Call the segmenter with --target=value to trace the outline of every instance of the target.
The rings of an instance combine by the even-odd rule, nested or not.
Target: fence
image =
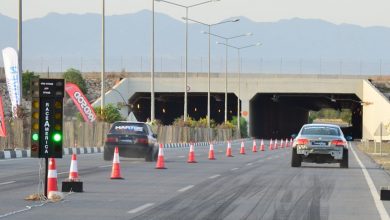
[[[364,59],[366,60],[323,58],[303,59],[297,58],[275,57],[271,58],[261,57],[253,58],[243,57],[241,60],[241,73],[248,73],[277,74],[317,74],[324,75],[328,74],[351,75],[387,75],[390,71],[390,59]],[[63,72],[70,67],[78,69],[82,72],[99,72],[101,65],[100,59],[82,57],[78,58],[70,57],[48,57],[44,58],[24,58],[23,63],[24,69],[37,72],[50,74],[54,72]],[[108,57],[106,60],[106,72],[141,72],[150,73],[150,57],[136,56],[130,56],[128,57]],[[185,66],[184,57],[155,57],[155,72],[184,72]],[[195,57],[188,60],[188,66],[189,72],[200,73],[207,73],[208,69],[208,57]],[[225,73],[226,63],[225,57],[213,57],[210,62],[212,72]],[[236,74],[238,70],[238,65],[237,58],[228,58],[227,63],[229,74]]]
[[[106,134],[110,127],[110,123],[99,122],[89,123],[74,121],[64,121],[63,147],[99,147],[103,146]],[[194,142],[213,141],[219,141],[231,139],[235,135],[232,129],[219,129],[197,128],[166,126],[156,127],[155,130],[158,136],[158,141],[161,143],[178,143],[194,141]],[[0,137],[0,150],[9,149],[29,149],[31,141],[30,127],[30,123],[28,120],[16,119],[11,119],[13,120],[6,121],[7,137]]]

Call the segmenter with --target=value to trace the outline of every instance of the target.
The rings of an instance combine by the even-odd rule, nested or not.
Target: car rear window
[[[309,126],[303,128],[301,134],[304,135],[324,135],[339,136],[340,134],[339,129],[335,127],[323,126]]]
[[[115,134],[147,134],[146,126],[142,124],[136,123],[115,123],[112,127],[111,126],[110,133]]]

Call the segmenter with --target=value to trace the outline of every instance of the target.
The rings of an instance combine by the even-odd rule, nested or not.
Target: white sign
[[[21,104],[20,83],[19,69],[17,52],[12,48],[9,47],[2,50],[6,80],[11,102],[12,107],[12,111],[14,118],[16,115],[16,110],[17,106]]]

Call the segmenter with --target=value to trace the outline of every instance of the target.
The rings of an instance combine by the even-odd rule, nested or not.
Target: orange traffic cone
[[[284,148],[284,143],[283,139],[281,139],[280,148]]]
[[[243,141],[241,141],[240,154],[245,154],[245,146]]]
[[[253,143],[252,152],[257,152],[256,140],[254,138]]]
[[[120,166],[119,155],[119,151],[118,147],[115,147],[114,155],[113,160],[113,164],[112,168],[111,179],[124,179],[121,177],[120,170]]]
[[[210,146],[208,159],[211,160],[215,160],[214,152],[214,148],[213,143],[210,143]]]
[[[232,155],[231,144],[229,140],[227,143],[227,144],[226,156],[229,157],[234,157]]]
[[[77,162],[76,154],[72,154],[70,170],[69,175],[69,181],[79,181],[78,169]]]
[[[56,192],[58,191],[57,182],[57,175],[55,159],[54,158],[50,158],[49,161],[48,169],[47,194],[48,195],[52,192]]]
[[[263,138],[261,141],[260,147],[260,151],[265,151],[265,148]]]
[[[194,146],[191,142],[190,147],[190,151],[188,157],[188,161],[186,162],[191,163],[197,163],[195,160]]]
[[[285,144],[285,148],[289,147],[288,146],[288,139],[286,137]]]
[[[278,142],[276,138],[274,144],[274,149],[278,149]]]
[[[269,145],[269,150],[273,150],[273,140],[271,138]]]
[[[161,144],[160,143],[159,148],[158,157],[156,167],[156,169],[166,169],[165,167],[164,158],[163,145]]]
[[[292,147],[293,145],[293,139],[291,137],[290,140],[289,146]]]

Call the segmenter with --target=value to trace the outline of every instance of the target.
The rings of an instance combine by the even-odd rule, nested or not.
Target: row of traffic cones
[[[113,164],[112,168],[111,179],[124,179],[121,175],[120,170],[119,151],[117,147],[116,146],[114,153]],[[156,169],[166,169],[165,165],[164,156],[163,146],[161,143],[159,146],[158,159],[157,157]],[[195,145],[191,144],[187,162],[190,163],[197,163],[195,156],[194,146]],[[210,147],[208,157],[209,160],[215,160],[214,146],[213,143],[210,143]],[[226,156],[229,157],[233,157],[232,152],[231,146],[231,142],[229,140],[227,144]],[[245,154],[245,146],[243,140],[241,143],[240,154]],[[262,139],[260,145],[259,151],[265,151],[265,147],[264,142]],[[253,140],[253,145],[252,150],[253,152],[257,152],[256,140]],[[270,149],[273,149],[272,139],[270,145]],[[276,148],[277,150],[277,143],[275,143]],[[286,142],[287,144],[287,140],[286,138]]]

